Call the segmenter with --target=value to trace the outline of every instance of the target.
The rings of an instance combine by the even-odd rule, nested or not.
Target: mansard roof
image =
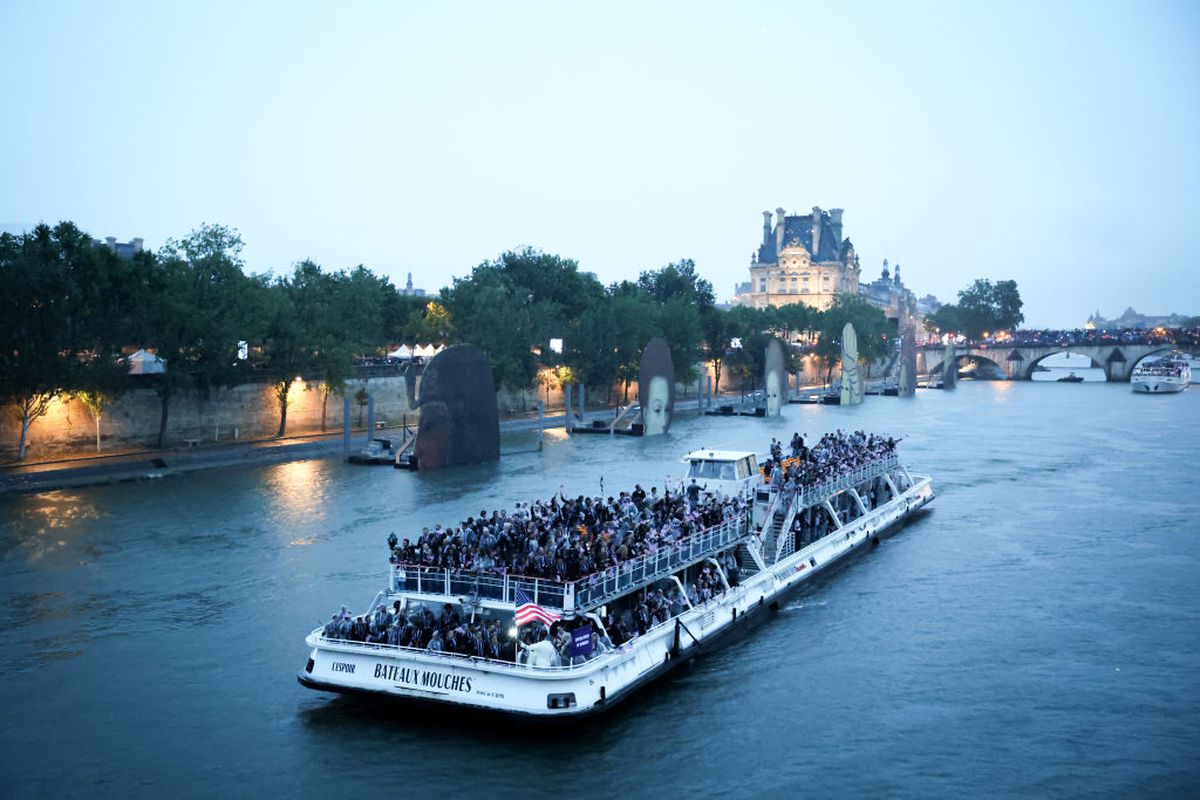
[[[813,262],[824,262],[841,261],[848,248],[836,241],[828,212],[822,212],[820,220],[820,229],[819,250],[815,253],[813,247],[813,227],[811,214],[785,216],[783,243],[784,248],[798,242],[811,254]],[[778,253],[776,247],[778,223],[772,230],[770,240],[759,247],[758,256],[758,263],[777,263]]]

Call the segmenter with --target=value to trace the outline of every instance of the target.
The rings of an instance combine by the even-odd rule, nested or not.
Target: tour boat
[[[1180,353],[1172,353],[1160,358],[1144,361],[1136,366],[1131,376],[1132,390],[1136,393],[1173,393],[1182,391],[1190,385],[1191,371],[1190,361]]]
[[[686,454],[689,470],[684,489],[703,488],[721,499],[725,520],[660,549],[578,580],[564,581],[391,564],[387,584],[365,613],[399,604],[407,615],[449,607],[464,620],[497,620],[511,638],[522,614],[562,620],[577,644],[594,632],[591,641],[611,639],[603,621],[627,615],[641,597],[660,588],[682,597],[677,613],[618,646],[591,649],[584,641],[579,654],[562,665],[548,640],[529,646],[513,643],[505,659],[469,656],[327,636],[325,627],[307,635],[308,659],[298,678],[302,685],[321,691],[363,693],[536,719],[573,718],[602,712],[675,667],[721,643],[728,634],[767,618],[791,593],[852,555],[870,548],[934,498],[930,477],[911,474],[893,452],[820,484],[799,490],[773,487],[760,468],[763,459],[753,452],[700,450]],[[701,577],[715,588],[705,600],[688,599],[685,587]]]

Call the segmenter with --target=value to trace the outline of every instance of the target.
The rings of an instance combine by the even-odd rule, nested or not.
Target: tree
[[[584,312],[564,343],[564,354],[575,375],[589,385],[610,388],[619,380],[623,385],[623,402],[628,402],[628,386],[637,379],[642,351],[649,340],[660,332],[656,319],[658,310],[649,295],[636,284],[624,282],[607,288],[602,300]]]
[[[490,360],[496,385],[521,390],[532,385],[539,366],[537,352],[546,353],[551,338],[567,338],[586,310],[602,300],[605,291],[593,275],[580,272],[574,261],[527,248],[504,253],[498,259],[478,265],[469,277],[455,280],[453,286],[442,291],[443,303],[457,329],[457,338],[480,347]]]
[[[713,394],[718,394],[721,377],[726,355],[729,351],[730,343],[736,334],[733,320],[729,312],[712,307],[700,314],[700,321],[704,342],[704,355],[712,366],[714,378]]]
[[[704,336],[702,317],[716,306],[711,284],[697,275],[693,260],[684,259],[651,271],[642,271],[637,284],[660,308],[656,317],[658,326],[671,351],[676,381],[689,384],[696,376],[695,364],[705,352],[702,347]]]
[[[994,285],[990,280],[978,279],[970,287],[958,293],[958,331],[972,339],[977,339],[987,332],[1016,328],[1025,319],[1021,310],[1023,305],[1015,280],[998,281]]]
[[[301,322],[305,326],[312,345],[312,369],[320,375],[321,411],[321,431],[327,430],[327,404],[331,394],[341,394],[352,371],[355,357],[385,341],[383,310],[388,282],[361,265],[349,272],[326,274],[309,260],[297,266],[293,288],[306,291],[301,304]],[[297,281],[306,286],[296,287]]]
[[[165,363],[165,371],[159,376],[160,422],[157,447],[164,447],[171,399],[180,388],[193,385],[207,390],[215,386],[229,385],[237,373],[238,342],[249,337],[251,321],[259,319],[259,310],[252,305],[258,297],[242,270],[240,255],[243,244],[236,230],[222,226],[205,224],[181,240],[169,240],[159,253],[158,262],[144,279],[145,315],[141,325],[145,338],[143,345],[154,350]]]
[[[955,304],[944,304],[933,313],[925,315],[924,322],[925,326],[936,333],[958,333],[962,328],[962,320],[961,309]]]
[[[96,441],[96,453],[101,452],[101,421],[106,407],[110,405],[115,396],[99,390],[86,390],[75,393],[75,397],[85,406],[94,420]]]
[[[454,340],[456,330],[452,316],[448,310],[441,302],[429,301],[419,308],[413,310],[404,328],[402,341],[412,346],[423,343],[447,344]]]
[[[29,427],[47,413],[54,398],[77,391],[89,370],[114,372],[115,345],[121,334],[123,317],[115,303],[121,295],[122,273],[118,259],[109,248],[95,246],[91,238],[68,221],[53,227],[42,224],[23,236],[0,235],[0,316],[4,321],[0,328],[0,400],[17,407],[21,420],[17,459],[25,459]]]
[[[858,347],[859,361],[869,363],[885,356],[890,352],[890,327],[883,312],[859,296],[841,293],[832,305],[822,313],[817,353],[824,361],[827,367],[826,380],[830,378],[834,365],[841,359],[842,336],[845,324],[850,323],[854,326]]]

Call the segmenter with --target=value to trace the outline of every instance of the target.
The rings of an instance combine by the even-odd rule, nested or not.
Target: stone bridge
[[[1108,382],[1128,382],[1135,365],[1144,358],[1178,349],[1178,345],[1168,342],[1150,344],[1139,343],[1123,344],[1079,345],[1045,344],[975,344],[956,346],[955,359],[957,363],[971,362],[994,365],[1012,380],[1030,380],[1038,363],[1049,357],[1064,353],[1086,356],[1091,359],[1092,366],[1102,368]],[[939,345],[929,345],[918,348],[918,374],[941,374],[946,356],[946,347]]]

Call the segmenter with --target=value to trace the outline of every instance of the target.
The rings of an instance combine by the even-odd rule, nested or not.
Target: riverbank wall
[[[32,422],[27,435],[27,462],[150,449],[157,443],[162,405],[153,376],[131,376],[129,388],[105,410],[99,422],[100,444],[97,450],[97,423],[83,402],[67,395],[53,399],[46,414]],[[171,398],[164,447],[170,449],[273,439],[279,427],[279,406],[272,383],[251,382],[209,391],[181,390]],[[367,397],[374,398],[376,423],[386,428],[417,427],[418,413],[409,407],[405,379],[398,367],[366,367],[344,385],[344,396],[350,398],[351,427],[360,428],[367,423]],[[287,435],[298,436],[341,431],[343,422],[343,395],[330,394],[322,412],[322,389],[319,380],[300,378],[289,391]],[[502,418],[535,415],[540,401],[547,414],[562,413],[566,396],[561,386],[541,384],[517,391],[501,389],[495,398]],[[0,464],[16,461],[21,420],[10,405],[0,418]],[[612,387],[589,387],[585,394],[588,410],[626,402],[626,387],[618,383]],[[802,370],[790,377],[792,389],[821,383],[825,376],[817,358],[801,359]],[[696,381],[676,386],[679,400],[701,398],[714,378],[710,365]],[[723,395],[754,388],[739,386],[727,371],[720,380]],[[628,401],[636,401],[637,383],[628,386]],[[576,388],[572,405],[577,407],[579,396]]]

